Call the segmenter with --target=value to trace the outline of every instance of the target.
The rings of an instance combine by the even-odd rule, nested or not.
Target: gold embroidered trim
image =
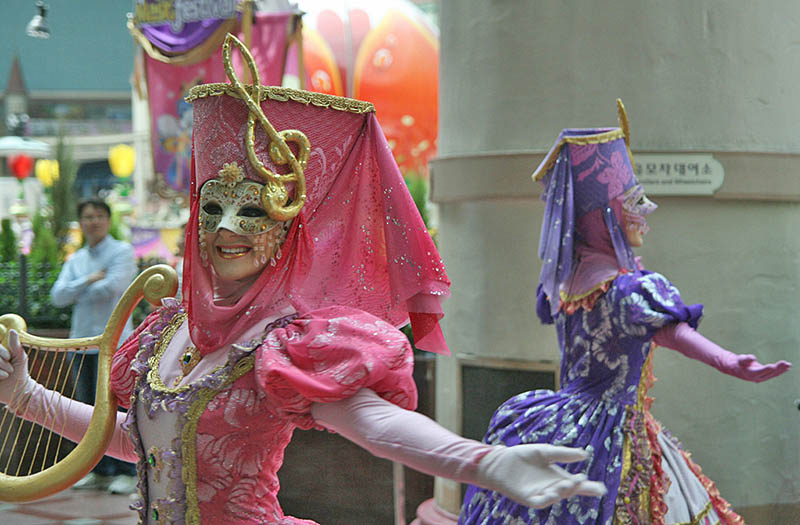
[[[196,449],[197,427],[201,416],[210,401],[223,389],[234,382],[254,368],[255,356],[251,355],[239,360],[234,366],[229,376],[224,380],[219,389],[204,388],[199,391],[196,399],[191,405],[186,415],[186,420],[181,435],[183,464],[182,475],[186,493],[186,523],[193,524],[201,523],[197,491],[197,472]]]
[[[153,354],[148,360],[148,370],[147,379],[148,383],[153,390],[173,394],[177,394],[188,390],[192,386],[193,382],[180,386],[168,387],[163,381],[159,374],[159,365],[164,353],[175,334],[187,317],[187,314],[183,313],[174,317],[163,331],[160,339]],[[223,368],[225,363],[216,367],[209,372],[209,375]]]
[[[635,408],[637,411],[644,412],[649,411],[649,405],[652,404],[652,398],[647,398],[647,393],[653,385],[654,379],[652,368],[652,363],[655,347],[655,343],[650,343],[650,350],[643,366],[637,393],[637,404]],[[650,480],[646,481],[646,489],[640,493],[640,508],[647,509],[647,515],[650,514],[651,505],[650,490]],[[645,420],[642,439],[647,439],[647,424]]]
[[[567,303],[577,301],[584,299],[606,287],[603,291],[607,291],[608,285],[616,279],[620,273],[603,281],[582,294],[569,295],[563,290],[559,291],[560,298],[563,303]]]
[[[554,166],[563,145],[567,143],[581,145],[606,143],[621,138],[625,138],[625,132],[621,129],[617,128],[609,131],[592,135],[572,136],[563,137],[556,146],[552,149],[550,154],[540,166],[532,175],[533,180],[538,181]]]
[[[633,413],[641,413],[634,407],[627,407],[628,412],[624,430],[625,434],[622,453],[622,468],[614,516],[614,525],[632,525],[636,523],[645,523],[650,513],[650,481],[644,476],[650,456],[649,445],[642,451],[643,443],[639,443],[639,456],[645,458],[634,461],[633,444],[631,440],[632,435],[640,434],[646,441],[646,423],[642,417],[636,418]],[[637,481],[633,482],[631,474],[632,469],[638,470],[640,476]],[[635,501],[629,496],[622,496],[623,492],[632,491]],[[633,512],[629,511],[631,503],[633,503]],[[630,431],[627,429],[630,424]]]
[[[744,525],[744,519],[733,511],[729,502],[722,498],[714,482],[705,475],[700,467],[692,459],[690,453],[685,450],[681,449],[680,453],[691,470],[704,487],[711,501],[712,506],[720,519],[715,525],[717,525],[723,521],[728,525]]]
[[[203,357],[194,345],[189,345],[179,357],[179,363],[181,367],[181,373],[177,376],[173,382],[173,386],[177,386],[184,378],[187,375],[197,366]]]
[[[146,464],[149,468],[155,482],[158,483],[160,479],[160,475],[163,468],[163,463],[162,452],[160,448],[152,445],[146,452]]]
[[[649,404],[646,403],[647,399],[646,395],[650,388],[653,386],[655,379],[652,372],[652,361],[654,352],[656,347],[655,343],[651,343],[650,350],[643,366],[637,392],[637,402],[636,409],[640,411],[649,410]]]
[[[620,477],[620,480],[624,480],[628,478],[631,467],[632,462],[631,455],[631,442],[628,436],[626,435],[623,442],[623,449],[622,454],[623,460],[622,469]]]
[[[267,99],[284,102],[293,101],[309,105],[360,114],[371,113],[375,111],[373,104],[369,102],[343,97],[321,93],[312,92],[283,87],[271,86],[261,86],[261,94],[259,102]],[[230,83],[210,83],[192,87],[185,99],[188,103],[199,99],[214,96],[226,95],[242,99]],[[252,96],[255,90],[252,85],[244,85],[245,90]]]
[[[635,406],[627,408],[628,410],[640,413],[645,411],[646,393],[652,385],[652,358],[655,345],[651,345],[651,350],[648,355],[643,366],[637,391],[637,402]],[[629,480],[631,468],[633,468],[633,454],[630,436],[627,431],[623,442],[622,459],[622,470],[620,476],[620,489],[624,480]],[[642,482],[642,490],[638,492],[638,503],[637,508],[641,510],[644,516],[650,516],[650,483],[649,480]],[[627,525],[635,522],[617,503],[614,521],[614,525]],[[641,438],[646,440],[646,424],[643,418],[641,422],[642,428],[634,430],[641,433]],[[640,470],[645,467],[640,464],[636,468]],[[625,505],[629,504],[630,500],[626,498]],[[628,418],[632,417],[629,413]]]
[[[711,501],[709,501],[701,512],[697,515],[693,517],[691,521],[685,522],[681,522],[675,524],[677,525],[699,525],[706,517],[709,514],[713,507]],[[720,523],[718,520],[715,525]]]

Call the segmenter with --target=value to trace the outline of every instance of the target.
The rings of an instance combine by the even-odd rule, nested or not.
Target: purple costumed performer
[[[543,261],[537,297],[537,314],[543,323],[556,325],[561,357],[561,391],[539,390],[522,393],[505,402],[494,414],[484,441],[493,444],[549,443],[584,448],[591,453],[589,460],[567,466],[570,472],[584,472],[592,479],[605,482],[609,493],[601,497],[576,496],[540,510],[524,507],[497,493],[474,486],[467,489],[459,524],[691,524],[744,523],[681,446],[650,414],[651,398],[645,396],[653,381],[651,366],[653,343],[670,348],[741,379],[758,383],[784,373],[791,365],[785,361],[762,366],[753,355],[739,355],[724,350],[695,331],[702,314],[702,304],[684,305],[677,290],[664,276],[643,269],[630,248],[640,246],[647,227],[644,217],[657,207],[647,199],[633,172],[625,108],[618,102],[621,128],[565,129],[533,176],[544,185],[545,211],[538,253]]]

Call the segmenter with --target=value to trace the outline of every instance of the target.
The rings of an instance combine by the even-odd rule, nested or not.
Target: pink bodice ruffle
[[[313,311],[267,333],[262,343],[250,349],[247,344],[232,346],[228,363],[179,392],[157,391],[141,371],[135,381],[129,380],[133,353],[123,345],[115,357],[112,374],[117,398],[127,400],[134,393],[136,404],[146,404],[136,413],[149,419],[132,425],[131,432],[143,431],[133,441],[141,443],[140,454],[147,454],[148,443],[173,441],[177,461],[163,463],[174,470],[159,474],[175,480],[167,494],[144,494],[140,511],[151,519],[152,508],[160,502],[183,505],[183,509],[173,507],[172,516],[198,516],[203,523],[312,523],[284,516],[277,499],[279,485],[277,473],[294,429],[316,427],[310,412],[313,403],[334,401],[350,397],[362,388],[369,388],[400,407],[413,409],[416,404],[416,389],[412,377],[413,355],[406,337],[390,324],[360,310],[336,306]],[[167,307],[150,318],[149,328],[141,332],[140,341],[144,342],[135,363],[146,363],[150,355],[162,352],[161,359],[178,359],[170,353],[175,344],[161,345],[164,334],[169,332],[164,321],[179,322],[182,312]],[[140,477],[154,476],[152,465],[140,460]],[[173,421],[177,414],[178,425],[156,425],[158,417]],[[175,436],[147,436],[145,428],[155,433],[171,431]],[[176,338],[186,330],[172,330]],[[167,505],[161,505],[161,515],[165,516]]]

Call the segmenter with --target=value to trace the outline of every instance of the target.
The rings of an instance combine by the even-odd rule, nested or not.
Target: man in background
[[[103,200],[93,199],[78,203],[78,217],[85,244],[66,261],[50,293],[52,302],[56,307],[73,306],[70,331],[70,338],[91,337],[102,333],[115,305],[135,276],[137,269],[133,247],[128,243],[116,240],[109,234],[111,223],[110,207]],[[106,490],[113,493],[133,493],[136,489],[135,465],[104,456],[92,472],[74,485],[75,489]],[[97,350],[87,350],[84,355],[75,355],[74,366],[76,381],[75,399],[90,404],[94,404],[97,375]],[[132,321],[128,319],[119,342],[126,339],[132,333]]]

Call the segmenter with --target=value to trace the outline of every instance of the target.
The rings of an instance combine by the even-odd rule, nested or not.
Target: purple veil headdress
[[[633,271],[636,267],[635,258],[616,213],[610,203],[637,184],[628,143],[629,137],[627,115],[620,99],[617,100],[620,124],[619,128],[564,129],[532,177],[544,185],[542,199],[546,203],[540,238],[539,251],[542,265],[537,293],[537,313],[543,323],[551,323],[560,306],[560,287],[573,275],[575,263],[576,222],[579,218],[594,210],[602,208],[602,217],[609,234],[619,268]]]

